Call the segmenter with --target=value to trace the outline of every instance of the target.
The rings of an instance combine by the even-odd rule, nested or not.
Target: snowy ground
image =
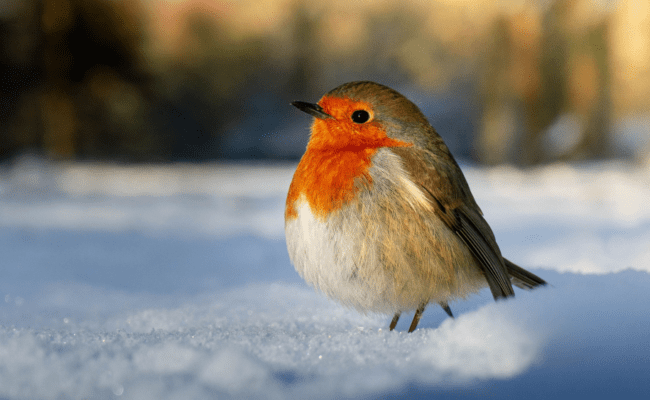
[[[545,278],[551,286],[534,292],[517,291],[516,299],[494,304],[487,290],[465,302],[450,304],[458,318],[451,320],[436,306],[426,311],[417,331],[407,335],[408,316],[403,317],[396,332],[387,331],[388,316],[360,314],[340,307],[305,285],[294,271],[286,254],[283,232],[283,202],[294,165],[117,166],[109,165],[47,164],[27,157],[14,168],[0,169],[0,399],[62,399],[369,398],[646,398],[650,393],[650,168],[616,163],[573,166],[555,165],[526,172],[506,167],[490,169],[464,167],[469,182],[507,257]]]

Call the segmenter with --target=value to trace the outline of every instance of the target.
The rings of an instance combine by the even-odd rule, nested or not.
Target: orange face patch
[[[313,124],[308,148],[320,149],[367,148],[375,148],[399,145],[401,142],[388,138],[382,126],[377,122],[373,121],[374,112],[368,103],[350,100],[346,98],[325,97],[320,100],[319,104],[327,114],[333,117],[328,119],[316,119]],[[353,122],[352,115],[357,110],[363,110],[369,113],[371,117],[368,122],[360,124]]]
[[[323,220],[328,214],[354,199],[359,189],[355,182],[357,178],[360,185],[372,185],[372,180],[368,172],[372,157],[380,147],[405,147],[413,144],[389,138],[380,123],[373,121],[373,110],[369,104],[344,98],[325,97],[318,103],[332,118],[315,120],[307,150],[303,156],[294,175],[288,194],[285,213],[285,219],[298,217],[293,204],[301,195],[305,196],[314,214]],[[370,118],[366,123],[354,123],[351,115],[358,110],[368,111]]]

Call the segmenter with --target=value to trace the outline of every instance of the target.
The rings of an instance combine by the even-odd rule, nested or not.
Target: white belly
[[[325,223],[316,219],[306,201],[299,199],[296,208],[298,217],[288,221],[285,225],[287,245],[291,260],[297,271],[305,281],[325,293],[328,297],[336,299],[345,305],[353,307],[361,311],[370,311],[390,313],[397,311],[394,296],[393,282],[385,273],[378,258],[376,246],[372,238],[372,232],[367,232],[359,225],[360,221],[337,217],[332,221]]]

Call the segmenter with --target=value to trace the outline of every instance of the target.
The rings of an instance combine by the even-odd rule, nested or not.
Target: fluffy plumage
[[[305,280],[332,298],[361,311],[394,313],[392,330],[402,312],[417,310],[410,331],[415,329],[425,305],[434,302],[440,304],[450,316],[448,301],[463,298],[489,285],[495,299],[514,296],[511,279],[520,287],[531,288],[545,283],[542,279],[503,258],[492,232],[475,200],[461,171],[446,145],[414,104],[390,88],[371,82],[351,82],[330,91],[315,105],[299,102],[296,106],[316,117],[307,149],[298,166],[289,190],[285,214],[285,229],[289,254],[296,269]],[[356,111],[367,111],[369,119],[358,124],[351,116]]]

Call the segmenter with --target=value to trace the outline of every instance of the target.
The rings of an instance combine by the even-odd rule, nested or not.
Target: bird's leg
[[[394,330],[399,319],[401,314],[400,312],[396,312],[394,316],[389,327],[391,332],[393,330]]]
[[[410,327],[408,331],[409,333],[413,332],[416,328],[418,324],[422,314],[426,306],[426,303],[423,303],[416,311],[413,320]]]
[[[447,314],[449,317],[454,318],[454,317],[450,308],[447,302],[440,302],[439,304]]]

